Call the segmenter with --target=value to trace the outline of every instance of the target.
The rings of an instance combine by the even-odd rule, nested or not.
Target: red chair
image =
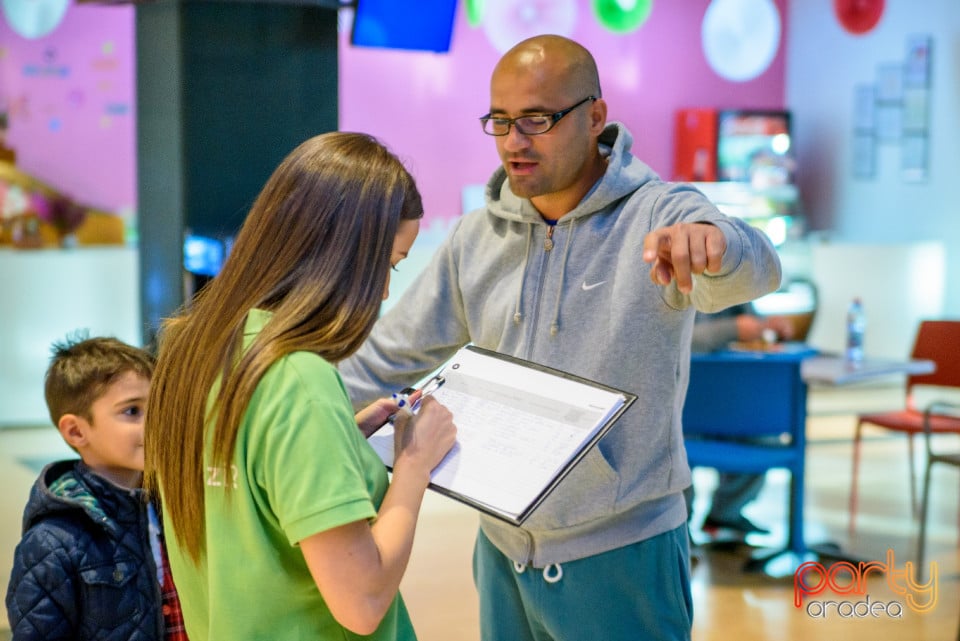
[[[851,479],[849,532],[852,537],[855,530],[857,506],[858,474],[861,449],[861,436],[864,425],[871,425],[906,434],[908,441],[911,504],[913,513],[917,514],[917,502],[914,463],[914,436],[924,433],[924,412],[922,408],[917,408],[914,401],[914,388],[918,385],[925,385],[960,389],[960,320],[927,320],[920,323],[911,358],[935,361],[935,371],[929,374],[908,376],[906,387],[906,406],[903,410],[859,415],[854,438],[852,479]],[[930,426],[933,433],[960,433],[960,417],[946,415],[931,415]]]
[[[928,406],[924,413],[924,435],[927,465],[924,477],[922,497],[919,519],[920,525],[918,538],[917,565],[918,580],[923,581],[926,568],[925,561],[927,520],[930,498],[931,470],[935,464],[946,464],[960,468],[960,450],[936,450],[932,447],[933,433],[929,417],[948,411],[960,421],[960,404],[935,401]]]

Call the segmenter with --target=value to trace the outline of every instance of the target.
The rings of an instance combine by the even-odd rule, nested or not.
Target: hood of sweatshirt
[[[608,167],[604,175],[573,210],[563,216],[560,223],[564,224],[592,214],[631,194],[640,186],[659,177],[652,169],[629,153],[633,142],[631,134],[619,122],[608,123],[598,139],[601,154],[608,159]],[[511,190],[505,169],[501,165],[494,172],[486,186],[486,197],[488,209],[491,214],[509,221],[539,223],[544,221],[529,199],[517,197]]]

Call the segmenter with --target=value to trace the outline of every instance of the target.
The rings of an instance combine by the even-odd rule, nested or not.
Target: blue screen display
[[[203,236],[188,234],[184,238],[183,252],[184,268],[189,272],[203,276],[214,277],[221,269],[226,253],[226,247],[223,241]]]
[[[457,0],[419,0],[408,2],[397,0],[357,0],[350,43],[357,46],[441,52],[449,52]]]

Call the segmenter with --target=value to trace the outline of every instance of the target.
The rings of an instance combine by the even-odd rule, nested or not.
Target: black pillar
[[[224,241],[237,231],[256,195],[276,165],[298,144],[313,135],[338,129],[337,9],[311,5],[222,1],[160,0],[136,5],[138,156],[138,199],[141,300],[145,345],[152,344],[161,321],[183,305],[186,290],[182,254],[184,234],[188,231]]]

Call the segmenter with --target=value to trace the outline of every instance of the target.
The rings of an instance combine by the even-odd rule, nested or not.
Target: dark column
[[[151,344],[161,321],[184,303],[186,288],[181,256],[185,231],[224,240],[236,232],[265,180],[288,152],[308,137],[338,128],[338,100],[337,11],[333,8],[292,4],[216,1],[163,0],[136,5],[139,226],[142,312],[144,323],[144,344]]]

